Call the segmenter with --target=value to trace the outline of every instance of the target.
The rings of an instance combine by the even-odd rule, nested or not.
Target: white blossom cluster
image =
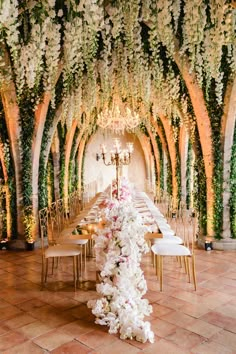
[[[22,93],[24,85],[33,90],[38,87],[43,77],[44,89],[51,92],[53,99],[56,81],[61,71],[63,72],[63,110],[69,127],[73,119],[79,119],[82,105],[88,117],[95,107],[101,108],[110,101],[113,95],[119,93],[121,99],[137,111],[142,107],[143,116],[148,114],[153,103],[158,104],[158,110],[168,116],[173,114],[173,107],[180,98],[180,81],[176,74],[168,63],[176,60],[176,52],[184,64],[189,61],[189,71],[193,72],[200,86],[204,85],[209,86],[213,78],[216,83],[216,94],[218,103],[222,104],[222,95],[224,74],[221,65],[224,58],[230,67],[234,74],[236,67],[236,41],[235,36],[236,10],[228,0],[208,0],[210,1],[188,0],[184,1],[178,0],[122,0],[118,2],[108,1],[103,8],[101,0],[67,0],[64,4],[66,8],[65,14],[62,9],[55,11],[55,0],[31,1],[23,9],[19,0],[2,0],[0,5],[0,85],[7,82],[13,71],[19,95]],[[148,44],[150,53],[145,52],[142,30],[143,23],[148,27]],[[13,65],[11,70],[10,60],[6,58],[5,42],[9,49]],[[27,9],[29,25],[25,31],[24,15]],[[178,32],[181,26],[183,42],[179,43]],[[161,49],[165,48],[166,61],[162,58]],[[100,35],[102,39],[102,49],[98,47]],[[225,48],[227,48],[227,57],[223,58]],[[180,22],[180,13],[183,17]]]
[[[147,287],[143,272],[140,267],[141,258],[142,254],[148,252],[148,247],[144,239],[144,235],[147,231],[147,227],[143,225],[141,217],[131,203],[126,201],[122,202],[115,201],[114,203],[109,205],[105,211],[106,215],[107,224],[106,228],[100,231],[95,239],[95,243],[96,261],[97,267],[100,272],[101,283],[97,285],[97,290],[101,297],[97,300],[92,300],[88,302],[88,307],[92,308],[92,312],[96,317],[96,323],[109,326],[109,333],[115,333],[120,332],[120,339],[135,339],[142,342],[150,341],[154,343],[154,335],[151,330],[149,322],[144,321],[144,316],[148,316],[152,312],[152,308],[149,304],[147,299],[142,299],[142,296],[147,292]]]

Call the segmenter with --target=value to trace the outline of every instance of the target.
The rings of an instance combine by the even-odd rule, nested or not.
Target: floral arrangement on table
[[[107,223],[106,228],[98,231],[98,235],[95,240],[96,263],[100,274],[101,283],[97,285],[97,292],[102,295],[100,299],[88,301],[88,306],[96,317],[96,324],[105,325],[109,327],[109,333],[117,333],[119,330],[121,339],[135,339],[142,342],[149,340],[152,344],[154,341],[154,334],[151,330],[150,323],[144,320],[144,316],[148,316],[152,312],[152,308],[147,299],[142,299],[142,296],[147,292],[147,287],[143,272],[140,267],[141,258],[142,254],[148,252],[148,247],[144,239],[144,235],[147,231],[147,227],[143,225],[141,216],[129,201],[116,201],[105,209]]]
[[[131,201],[132,197],[130,185],[128,181],[124,176],[121,180],[119,188],[119,200],[122,201]],[[117,183],[115,179],[112,183],[112,197],[115,198],[117,197]]]

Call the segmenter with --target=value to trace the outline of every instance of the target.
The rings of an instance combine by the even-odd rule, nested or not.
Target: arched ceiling
[[[223,99],[223,85],[235,71],[235,22],[236,12],[233,2],[218,0],[211,1],[181,0],[129,0],[104,0],[69,0],[65,1],[57,0],[30,1],[4,0],[0,6],[0,64],[2,68],[0,78],[2,89],[11,79],[16,82],[18,98],[26,89],[38,99],[44,90],[51,92],[53,98],[55,94],[55,88],[60,85],[63,98],[63,119],[69,127],[76,118],[81,125],[81,113],[86,112],[87,120],[96,113],[111,105],[114,96],[119,97],[118,101],[138,111],[145,124],[151,116],[164,115],[168,117],[179,116],[179,108],[190,114],[191,101],[180,68],[187,63],[190,73],[194,72],[199,85],[203,85],[206,95],[209,86],[214,79],[216,98],[221,105]],[[227,72],[222,70],[223,63],[227,68]]]

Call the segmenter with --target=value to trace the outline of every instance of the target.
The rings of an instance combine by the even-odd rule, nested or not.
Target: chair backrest
[[[53,202],[48,208],[49,223],[49,233],[48,231],[49,237],[49,243],[51,244],[55,244],[56,242],[57,237],[58,239],[60,229],[59,228],[59,223],[57,209],[57,202]]]
[[[39,211],[39,223],[40,233],[41,245],[42,251],[44,251],[45,245],[45,238],[48,238],[49,234],[48,221],[48,208],[44,208],[40,210]]]
[[[197,215],[195,212],[194,214],[192,210],[185,210],[184,215],[184,245],[189,248],[191,249],[192,253],[194,253],[194,248],[196,239],[197,225],[198,220],[197,219]]]
[[[60,233],[63,229],[68,219],[67,212],[68,210],[65,209],[65,203],[63,199],[58,199],[56,203],[57,214],[58,222],[58,232]],[[67,204],[68,206],[68,203]]]
[[[75,192],[74,192],[70,194],[68,198],[69,215],[70,220],[71,220],[75,217],[77,213],[76,211],[76,207],[77,197]]]

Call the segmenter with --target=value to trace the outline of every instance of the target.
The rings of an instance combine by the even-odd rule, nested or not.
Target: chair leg
[[[82,270],[79,271],[79,256],[77,256],[76,259],[76,265],[77,279],[77,289],[79,286],[79,279],[81,273],[82,275]]]
[[[87,242],[84,246],[84,265],[86,269],[86,267],[87,263],[86,265],[87,261]]]
[[[191,282],[190,271],[189,257],[186,257],[187,267],[187,275],[188,273],[189,284]]]
[[[44,283],[48,282],[47,281],[48,269],[48,258],[46,258],[46,263],[45,272]]]
[[[159,258],[158,256],[154,254],[154,260],[156,272],[157,277],[159,278],[158,268]]]
[[[196,282],[196,278],[195,263],[195,258],[193,254],[192,257],[192,271],[194,286],[195,292],[197,288]]]
[[[159,256],[159,273],[160,277],[159,275],[160,283],[160,290],[162,293],[163,287],[163,256]]]
[[[74,283],[74,287],[76,292],[77,279],[77,275],[75,274],[77,273],[76,269],[77,271],[76,266],[77,261],[76,260],[76,256],[73,256],[73,269]]]
[[[80,261],[80,267],[82,273],[83,259],[83,246],[81,245]]]
[[[52,261],[52,274],[53,276],[54,268],[54,264],[55,260],[53,256]]]
[[[45,259],[43,255],[42,258],[42,263],[41,278],[41,290],[43,290],[44,286],[45,269]]]
[[[152,265],[155,269],[156,263],[156,258],[155,254],[151,251],[151,253]]]

